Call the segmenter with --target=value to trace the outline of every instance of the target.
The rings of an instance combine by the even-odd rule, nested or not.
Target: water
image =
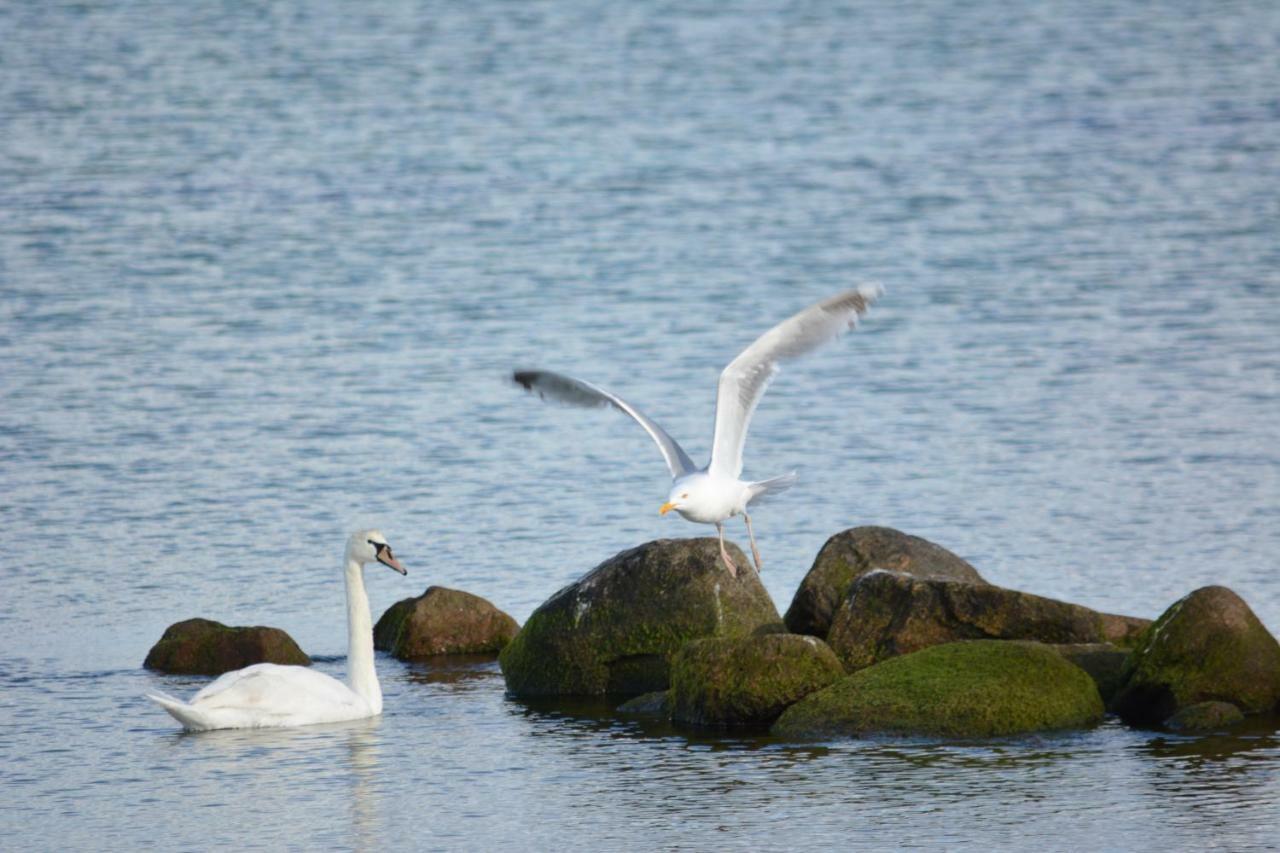
[[[598,707],[531,708],[506,698],[494,664],[411,666],[380,658],[388,712],[377,722],[301,731],[185,735],[139,695],[155,687],[186,695],[203,681],[146,674],[138,664],[167,624],[191,616],[284,627],[333,674],[345,650],[339,557],[347,531],[371,522],[385,530],[412,574],[369,573],[374,613],[433,582],[481,593],[522,620],[550,593],[618,550],[652,538],[703,532],[656,511],[668,488],[657,451],[620,415],[545,407],[503,381],[512,366],[542,366],[582,374],[640,404],[703,459],[717,370],[759,331],[811,301],[868,278],[889,288],[863,330],[782,373],[759,410],[746,451],[750,477],[801,469],[802,485],[755,515],[770,593],[782,610],[826,536],[853,524],[889,524],[950,546],[999,584],[1151,617],[1192,588],[1218,582],[1238,590],[1273,631],[1280,628],[1280,347],[1280,49],[1280,9],[1268,2],[1016,6],[981,2],[672,4],[8,3],[0,8],[0,565],[0,827],[14,848],[497,848],[779,848],[979,845],[991,848],[1263,848],[1280,822],[1280,744],[1270,729],[1185,739],[1106,724],[1090,731],[968,744],[876,740],[795,747],[762,739],[705,736],[616,719]]]

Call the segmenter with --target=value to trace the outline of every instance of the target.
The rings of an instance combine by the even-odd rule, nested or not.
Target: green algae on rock
[[[746,567],[734,577],[723,567],[716,538],[653,541],[617,554],[555,594],[538,608],[498,658],[510,693],[518,697],[644,693],[669,687],[669,657],[688,641],[709,636],[736,637],[782,625],[777,610],[755,572]],[[730,543],[730,554],[740,567],[750,566],[740,549]]]
[[[884,734],[973,738],[1086,726],[1100,720],[1105,709],[1092,678],[1047,646],[1029,642],[978,640],[939,645],[891,659],[851,674],[789,707],[774,725],[770,733],[786,738],[807,739]]]
[[[820,550],[811,568],[802,581],[786,613],[785,621],[790,632],[826,638],[834,615],[850,586],[860,576],[879,568],[923,578],[938,578],[981,584],[986,582],[972,565],[944,548],[924,539],[886,527],[862,526],[845,530],[830,537]]]
[[[768,726],[790,705],[842,677],[844,672],[837,658],[826,644],[813,636],[775,633],[741,638],[708,638],[687,643],[673,658],[671,672],[672,717],[674,721],[704,726]]]
[[[148,669],[177,674],[217,675],[259,663],[310,666],[311,660],[285,631],[277,628],[260,626],[230,626],[200,617],[171,624],[148,653],[143,666]]]
[[[497,654],[520,630],[517,622],[484,598],[462,591],[431,585],[420,597],[403,599],[387,609],[374,627],[375,648],[389,652],[401,660],[411,660],[440,655]]]
[[[1158,725],[1184,707],[1213,699],[1235,704],[1245,715],[1274,711],[1280,701],[1280,646],[1244,601],[1228,587],[1210,586],[1195,590],[1171,606],[1139,638],[1122,674],[1122,683],[1111,706],[1127,723],[1142,725]]]
[[[1208,701],[1187,706],[1181,709],[1164,722],[1164,726],[1172,730],[1194,732],[1220,730],[1230,727],[1244,720],[1244,714],[1232,703],[1216,701]]]
[[[968,639],[1027,640],[1053,644],[1110,642],[1121,646],[1131,642],[1150,622],[1144,619],[1100,613],[1081,606],[991,585],[931,579],[878,570],[859,577],[836,612],[827,641],[849,672],[898,655],[907,654],[931,646]]]

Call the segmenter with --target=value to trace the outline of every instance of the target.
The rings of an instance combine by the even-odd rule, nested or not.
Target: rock
[[[706,726],[768,726],[791,704],[845,675],[840,663],[826,644],[812,636],[774,633],[741,638],[708,638],[687,643],[673,658],[671,673],[672,718],[677,722]]]
[[[835,612],[854,580],[878,567],[923,578],[939,578],[981,584],[986,583],[975,568],[958,556],[927,540],[885,527],[863,526],[846,530],[829,538],[819,552],[811,568],[802,581],[785,616],[785,622],[790,632],[826,638]]]
[[[1119,685],[1122,672],[1129,652],[1109,643],[1079,643],[1075,644],[1056,644],[1051,647],[1069,661],[1082,669],[1092,677],[1105,704],[1109,704]]]
[[[798,739],[885,734],[960,737],[986,737],[1090,725],[1102,717],[1104,708],[1092,678],[1052,649],[1038,643],[980,640],[935,646],[862,669],[786,709],[771,730],[771,734]]]
[[[1185,706],[1164,722],[1165,727],[1177,731],[1201,731],[1218,730],[1230,727],[1244,720],[1244,715],[1238,707],[1231,703],[1216,701],[1208,701]]]
[[[837,611],[827,640],[848,671],[856,670],[897,655],[906,654],[931,646],[967,639],[1029,640],[1053,644],[1110,642],[1122,646],[1150,624],[1148,620],[1099,613],[1085,607],[991,585],[919,578],[886,571],[872,571],[857,580]]]
[[[518,622],[483,598],[466,592],[431,585],[421,596],[402,600],[388,608],[374,627],[375,648],[389,652],[401,660],[410,660],[439,655],[498,653],[519,631]]]
[[[202,618],[194,618],[170,625],[148,653],[143,665],[148,669],[177,674],[217,675],[254,664],[266,662],[280,664],[310,666],[311,660],[282,629],[261,626],[235,627]]]
[[[1157,725],[1185,707],[1212,699],[1234,703],[1245,715],[1272,711],[1280,701],[1280,646],[1241,598],[1225,586],[1208,586],[1194,591],[1170,607],[1139,638],[1125,668],[1120,689],[1113,701],[1113,708],[1128,724]]]
[[[671,713],[671,693],[667,690],[661,690],[642,694],[623,703],[616,708],[616,712],[624,715],[649,716],[669,718]]]
[[[730,544],[730,553],[741,569],[733,578],[721,563],[716,538],[654,541],[617,554],[551,597],[530,616],[524,627],[498,657],[510,694],[519,697],[642,693],[669,687],[669,657],[689,640],[711,636],[739,637],[781,622],[769,595],[741,551]]]

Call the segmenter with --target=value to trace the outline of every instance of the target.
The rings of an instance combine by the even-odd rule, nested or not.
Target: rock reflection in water
[[[415,684],[429,684],[462,685],[473,682],[485,682],[495,679],[501,679],[501,673],[494,655],[442,655],[405,664],[404,679]]]

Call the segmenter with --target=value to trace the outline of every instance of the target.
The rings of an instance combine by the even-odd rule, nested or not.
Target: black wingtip
[[[536,379],[536,372],[532,371],[515,371],[512,375],[512,381],[522,387],[527,391],[532,391],[534,383]]]

